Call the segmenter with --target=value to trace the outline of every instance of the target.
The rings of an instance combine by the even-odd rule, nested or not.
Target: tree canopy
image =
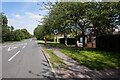
[[[85,45],[85,39],[86,29],[92,27],[91,34],[95,34],[93,35],[97,36],[105,34],[111,34],[113,31],[113,27],[119,24],[120,24],[120,2],[83,2],[85,3],[79,2],[55,2],[53,5],[51,2],[44,4],[50,6],[49,10],[49,14],[44,18],[43,23],[45,33],[50,35],[53,34],[64,34],[66,35],[71,33],[76,36],[82,33],[83,37],[83,48]],[[91,23],[94,26],[90,26]]]
[[[23,39],[27,39],[32,37],[32,35],[25,29],[14,30],[14,27],[12,26],[8,26],[8,20],[6,16],[2,13],[0,15],[2,18],[1,23],[2,23],[0,27],[0,29],[3,29],[1,30],[2,34],[1,32],[2,38],[2,40],[3,42],[8,41],[19,41]]]
[[[38,27],[34,29],[34,36],[38,39],[43,39],[45,34],[45,31],[43,30],[45,30],[43,25],[38,25]]]

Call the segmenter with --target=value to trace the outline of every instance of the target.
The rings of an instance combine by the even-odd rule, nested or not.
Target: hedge
[[[49,41],[53,42],[55,40],[51,38],[47,38],[47,41]]]
[[[120,34],[115,34],[117,35],[103,35],[96,38],[96,48],[102,50],[112,51],[116,52],[120,52]]]
[[[67,44],[70,45],[75,45],[75,38],[67,38]],[[65,38],[60,38],[60,44],[65,44]]]

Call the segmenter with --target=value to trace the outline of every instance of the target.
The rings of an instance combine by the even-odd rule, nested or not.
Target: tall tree
[[[83,48],[85,48],[85,36],[86,28],[89,28],[89,25],[92,24],[93,24],[93,28],[92,33],[93,33],[97,36],[103,34],[108,34],[112,32],[112,27],[116,25],[115,23],[119,24],[120,14],[119,3],[103,2],[105,3],[97,2],[83,2],[85,3],[77,2],[68,2],[70,3],[62,2],[57,2],[51,5],[52,7],[49,8],[50,11],[48,17],[44,19],[45,23],[43,24],[47,26],[48,31],[51,30],[52,32],[57,31],[59,34],[59,32],[63,33],[67,33],[68,31],[75,32],[76,32],[78,36],[79,33],[82,33],[83,37]],[[78,31],[80,32],[78,33],[77,31]],[[80,29],[78,30],[76,29]]]
[[[34,29],[34,36],[38,39],[43,39],[44,37],[44,31],[45,33],[44,28],[42,25],[38,25],[38,27]]]

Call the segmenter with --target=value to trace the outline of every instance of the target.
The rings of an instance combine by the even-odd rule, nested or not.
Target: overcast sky
[[[37,2],[2,2],[2,12],[4,12],[8,19],[8,25],[11,26],[11,25],[14,26],[15,29],[21,29],[26,28],[32,35],[33,33],[34,28],[36,28],[38,24],[41,24],[37,21],[41,21],[41,20],[45,14],[46,15],[48,12],[48,10],[42,10],[42,11],[38,9],[43,8],[40,6],[42,3],[43,2],[39,2],[40,5],[37,5]],[[39,15],[40,14],[42,15]]]

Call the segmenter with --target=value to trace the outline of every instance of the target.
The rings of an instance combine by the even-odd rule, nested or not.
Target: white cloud
[[[25,12],[25,15],[21,16],[23,15],[20,15],[16,14],[14,18],[10,19],[12,18],[9,19],[8,17],[8,25],[12,25],[16,28],[14,29],[20,29],[25,28],[32,34],[33,34],[33,30],[36,28],[38,24],[41,24],[37,21],[42,21],[43,16],[40,16],[37,14],[29,12]]]
[[[42,19],[43,17],[43,16],[29,12],[25,12],[26,16],[23,16],[29,18],[30,19],[37,20],[37,21]]]
[[[21,16],[17,14],[18,15],[15,15],[16,18],[20,18]]]

